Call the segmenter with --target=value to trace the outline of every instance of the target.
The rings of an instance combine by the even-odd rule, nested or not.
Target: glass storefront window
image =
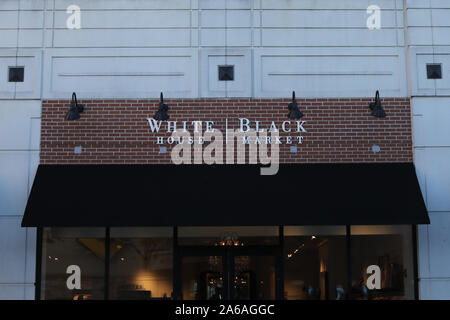
[[[352,295],[354,299],[376,300],[387,299],[391,300],[396,299],[414,299],[414,271],[412,237],[412,230],[411,226],[351,226],[352,270]]]
[[[210,227],[178,227],[178,245],[185,245],[212,246],[240,246],[263,245],[275,245],[279,244],[279,227],[275,226],[263,227],[238,227],[234,226],[226,227],[221,227],[214,226]]]
[[[369,300],[392,299],[415,299],[415,269],[413,251],[414,246],[411,225],[391,226],[351,226],[349,235],[345,226],[287,226],[283,228],[284,240],[281,246],[278,227],[178,227],[177,256],[174,256],[174,229],[170,227],[124,227],[107,229],[103,228],[43,228],[42,242],[40,298],[49,300],[122,299],[170,299],[174,297],[190,300],[202,299],[221,299],[250,300],[283,298],[280,281],[284,281],[284,298],[290,300],[327,300],[362,299]],[[174,261],[179,271],[174,279]],[[110,290],[105,293],[105,283]],[[174,286],[180,290],[174,293]],[[105,271],[110,276],[106,280]],[[109,233],[109,239],[104,238]]]
[[[46,228],[43,230],[42,253],[41,299],[54,300],[79,300],[104,299],[105,243],[105,228]]]
[[[290,300],[341,300],[346,299],[347,295],[346,230],[346,226],[290,226],[284,228],[284,259],[285,270],[284,275],[285,299]]]
[[[173,294],[173,229],[170,227],[153,227],[143,228],[111,228],[110,233],[110,299],[143,299],[147,300],[152,299],[170,299]]]

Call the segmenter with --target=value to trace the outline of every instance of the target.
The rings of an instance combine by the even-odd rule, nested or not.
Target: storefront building
[[[1,129],[0,148],[0,253],[4,258],[0,265],[0,299],[81,300],[175,299],[180,300],[346,300],[448,299],[450,284],[448,239],[450,203],[447,196],[450,186],[448,115],[448,30],[443,26],[450,11],[448,4],[432,0],[416,1],[380,0],[381,28],[369,26],[368,17],[377,12],[370,1],[344,0],[249,1],[245,0],[103,1],[6,1],[0,4],[0,15],[17,17],[0,26],[0,72],[11,75],[11,67],[23,68],[24,80],[20,81],[20,70],[0,86]],[[75,24],[79,12],[82,26],[69,28],[68,19]],[[377,91],[381,99],[372,111]]]
[[[381,99],[387,118],[373,118],[368,107],[372,99],[297,99],[303,116],[299,121],[287,116],[289,99],[167,99],[169,120],[152,122],[159,100],[80,100],[85,109],[78,120],[70,121],[64,119],[71,101],[47,100],[43,102],[41,130],[41,159],[25,212],[23,227],[38,227],[37,299],[397,299],[413,299],[417,297],[416,225],[429,223],[413,163],[408,98]],[[270,150],[276,143],[279,149],[279,168],[273,175],[261,175],[261,164],[249,163],[255,153],[259,163],[263,146]],[[194,138],[194,142],[170,140],[176,127]],[[184,163],[173,164],[173,154],[182,146],[181,156],[188,155]],[[264,128],[278,135],[269,142],[260,136]],[[211,146],[214,163],[194,163],[200,158],[205,162]],[[252,136],[250,130],[257,122],[259,135]],[[205,144],[198,143],[197,135],[205,136]],[[196,133],[195,122],[205,124]],[[235,127],[243,136],[232,137]],[[235,146],[230,153],[226,147]],[[208,143],[207,132],[212,132]]]

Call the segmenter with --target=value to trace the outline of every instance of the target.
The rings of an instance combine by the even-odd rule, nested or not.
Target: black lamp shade
[[[381,104],[381,102],[379,96],[379,91],[377,90],[376,92],[375,101],[370,103],[368,107],[372,110],[371,115],[378,118],[385,118],[386,116],[386,114]]]
[[[67,114],[66,113],[65,119],[70,121],[75,120],[76,120],[80,119],[80,115],[78,111],[76,109],[72,109],[72,107]]]
[[[303,114],[299,109],[298,105],[296,101],[295,95],[295,91],[293,91],[292,100],[292,102],[288,104],[288,108],[289,110],[288,115],[287,115],[289,119],[299,119],[303,117],[304,116]]]
[[[169,109],[168,105],[164,103],[163,98],[163,93],[161,92],[160,96],[160,100],[158,109],[155,114],[153,118],[156,120],[165,121],[169,119],[169,115],[167,113]]]
[[[80,112],[81,114],[84,110],[84,106],[82,104],[78,104],[77,101],[76,95],[74,92],[72,95],[72,99],[69,111],[67,113],[65,116],[65,120],[70,120],[68,121],[76,120],[80,119]]]

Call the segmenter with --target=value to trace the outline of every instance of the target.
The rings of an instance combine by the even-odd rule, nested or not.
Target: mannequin
[[[336,288],[336,300],[344,300],[345,298],[345,291],[342,285],[338,285]]]

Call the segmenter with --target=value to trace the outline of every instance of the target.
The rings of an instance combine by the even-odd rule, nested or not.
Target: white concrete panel
[[[194,48],[195,47],[199,46],[200,42],[199,44],[199,34],[198,29],[191,29],[191,44]]]
[[[425,203],[427,203],[427,199],[426,178],[426,149],[424,148],[414,148],[414,153],[415,165],[416,173],[421,190]]]
[[[431,45],[432,43],[432,29],[429,27],[409,27],[408,30],[409,42],[411,46],[418,46]]]
[[[77,30],[59,29],[54,29],[54,47],[74,47],[78,48],[83,47],[156,47],[184,47],[190,45],[190,29],[81,29]]]
[[[19,8],[19,2],[20,4],[20,9],[23,10],[36,10],[43,9],[45,3],[41,0],[20,0],[22,1],[14,0],[1,0],[0,3],[0,10],[18,10]],[[48,0],[46,1],[50,1],[52,0]]]
[[[42,36],[43,34],[42,29],[20,29],[19,35],[18,38],[18,42],[19,48],[41,48],[42,46]],[[16,47],[16,44],[13,46]],[[13,39],[16,40],[16,38]]]
[[[429,1],[432,8],[450,8],[450,2],[446,0],[426,0],[427,2]]]
[[[427,27],[431,26],[431,13],[429,9],[409,9],[407,10],[408,22],[408,27]]]
[[[1,73],[0,80],[0,99],[9,99],[13,98],[28,99],[38,99],[40,96],[40,86],[41,54],[40,50],[26,49],[15,50],[11,49],[0,50],[0,69]],[[24,82],[16,83],[8,82],[8,67],[21,66],[25,68],[24,73]]]
[[[25,295],[24,300],[35,300],[35,286],[34,281],[33,283],[29,283],[25,284]]]
[[[433,26],[442,27],[446,27],[450,26],[450,9],[446,9],[440,8],[441,9],[437,9],[431,10],[432,14],[432,24]]]
[[[79,98],[100,98],[104,97],[113,98],[140,98],[159,97],[159,93],[163,91],[166,97],[196,97],[198,92],[197,73],[198,60],[196,49],[135,49],[131,50],[117,49],[109,50],[105,49],[94,50],[81,49],[71,50],[49,50],[46,62],[47,70],[45,77],[44,97],[49,98],[68,98],[74,90]]]
[[[40,124],[40,116],[41,102],[37,100],[35,101],[26,101],[0,100],[0,150],[39,150]]]
[[[190,27],[190,10],[155,10],[151,11],[145,10],[97,10],[95,11],[81,11],[81,28],[103,28],[111,28],[115,29],[126,28],[169,28]],[[64,11],[55,11],[55,22],[54,27],[58,29],[65,29],[68,16],[70,16]]]
[[[25,278],[25,283],[34,283],[36,279],[35,275],[36,267],[36,235],[37,231],[36,228],[26,228],[26,245]]]
[[[25,282],[26,259],[26,243],[27,245],[26,229],[20,227],[22,216],[8,216],[4,217],[0,216],[0,250],[1,254],[0,265],[0,284],[6,284],[10,283],[13,284]]]
[[[433,45],[449,45],[450,33],[450,28],[444,27],[434,27],[433,30]]]
[[[11,11],[0,11],[0,29],[9,28],[17,28],[18,24],[18,18],[17,14],[12,13]],[[0,10],[1,10],[1,6],[0,5]]]
[[[53,29],[48,29],[45,31],[44,40],[44,45],[46,48],[51,47],[53,47]]]
[[[262,26],[266,28],[271,27],[306,28],[321,28],[325,27],[332,28],[366,28],[368,15],[365,11],[351,10],[330,10],[316,9],[314,10],[266,10],[262,11]],[[391,28],[403,25],[403,19],[402,15],[397,15],[397,11],[381,11],[381,28]]]
[[[218,46],[221,47],[225,46],[225,44],[230,47],[237,46],[243,47],[246,46],[251,46],[251,29],[245,28],[234,29],[201,29],[201,46],[210,47]]]
[[[28,196],[29,187],[34,177],[34,173],[39,161],[39,151],[0,151],[0,215],[23,215]]]
[[[450,32],[450,28],[447,26],[439,27],[421,27],[411,26],[408,30],[411,45],[433,45],[437,46],[440,45],[442,46],[449,45]],[[449,24],[448,20],[450,19],[444,14],[439,16],[441,21],[437,21],[437,24],[441,25],[446,23]],[[428,23],[425,14],[419,22],[424,24]],[[435,25],[434,16],[429,19],[432,19],[433,25]],[[417,23],[417,20],[412,21]]]
[[[439,148],[435,147],[422,148],[423,156],[416,158],[416,169],[420,175],[425,175],[426,204],[429,211],[450,211],[450,166],[448,165],[450,157],[450,148],[446,147]]]
[[[429,244],[430,246],[429,237],[429,229],[428,225],[418,225],[417,229],[417,233],[418,267],[418,274],[419,278],[429,278],[430,272],[430,258],[429,260],[430,255]]]
[[[432,97],[428,98],[412,98],[413,122],[413,129],[414,143],[415,147],[441,147],[445,146],[450,147],[450,128],[449,124],[450,116],[450,98],[438,97]]]
[[[420,300],[450,300],[450,278],[446,279],[421,279],[419,283],[419,296]]]
[[[25,67],[24,74],[24,82],[20,82],[16,83],[15,92],[15,99],[39,99],[41,94],[40,90],[41,88],[41,69],[42,67],[41,62],[42,56],[40,50],[22,49],[18,52],[19,54],[17,60],[17,65]]]
[[[428,92],[432,93],[435,92],[436,86],[436,80],[427,78],[427,71],[426,66],[431,63],[435,63],[436,59],[433,55],[418,54],[416,58],[415,72],[417,84],[417,90],[421,92]]]
[[[276,0],[262,0],[262,8],[267,9],[315,9],[319,8],[324,9],[350,9],[354,10],[357,9],[366,10],[367,7],[374,4],[374,1],[370,0],[338,0],[340,1],[332,0],[304,0],[298,1]],[[403,9],[403,0],[377,0],[376,3],[379,6],[384,9]]]
[[[406,7],[409,8],[430,8],[430,0],[406,0]]]
[[[425,9],[430,8],[450,8],[450,2],[447,0],[407,0],[407,7],[410,8],[421,8]]]
[[[288,46],[295,46],[299,47],[304,46],[336,46],[340,47],[345,46],[354,46],[358,47],[363,46],[396,46],[398,41],[397,37],[397,33],[395,29],[390,29],[370,30],[366,28],[356,29],[335,29],[331,28],[327,29],[262,29],[262,42],[263,46],[275,46],[279,47]]]
[[[201,10],[201,27],[219,27],[223,28],[225,25],[229,28],[238,27],[251,27],[251,14],[250,10],[237,10],[229,11],[225,12],[224,10]]]
[[[17,28],[16,30],[12,29],[4,29],[0,30],[0,48],[15,48],[17,45]]]
[[[415,47],[410,48],[411,62],[411,70],[412,96],[446,96],[450,95],[450,46],[420,47]],[[426,63],[438,63],[442,64],[442,79],[427,79],[426,68]],[[450,44],[449,40],[447,44]]]
[[[247,97],[251,96],[251,89],[249,79],[251,79],[251,57],[250,50],[228,50],[228,54],[225,58],[224,50],[216,49],[202,50],[202,70],[204,70],[202,80],[202,97]],[[218,81],[218,65],[234,65],[234,81]]]
[[[34,296],[35,288],[34,284],[0,284],[0,300],[34,300]]]
[[[46,28],[53,28],[54,19],[54,15],[57,13],[52,10],[49,10],[45,12],[45,24]],[[52,2],[51,7],[52,9],[53,4]]]
[[[251,1],[253,0],[199,0],[199,7],[202,9],[226,9],[224,8],[231,9],[247,9],[251,8]]]
[[[440,79],[436,80],[436,95],[439,96],[449,96],[450,94],[450,51],[449,54],[442,55],[435,55],[435,61],[442,64],[442,79]],[[450,44],[450,39],[449,42]]]
[[[0,2],[0,10],[18,10],[18,6],[19,2],[16,0],[5,0]]]
[[[88,0],[77,0],[76,3],[82,10],[101,10],[106,8],[115,10],[120,9],[143,9],[141,10],[150,9],[189,9],[191,0],[169,0],[171,1],[163,0],[117,0],[94,0],[96,1]],[[61,10],[65,11],[68,6],[74,4],[74,0],[56,0],[55,3],[55,7],[57,10]]]
[[[20,10],[19,18],[20,24],[19,23],[20,28],[29,28],[42,29],[44,16],[43,11],[24,11]],[[42,0],[38,0],[40,1],[34,1],[37,2],[42,2]],[[29,0],[28,0],[27,2],[34,2]]]
[[[258,47],[262,46],[261,45],[261,29],[253,29],[253,46]]]
[[[15,83],[8,82],[8,68],[11,66],[15,66],[16,62],[15,63],[15,58],[9,51],[1,50],[0,53],[0,70],[1,70],[0,74],[2,75],[0,78],[0,99],[10,99],[14,97],[15,89]],[[1,38],[1,31],[0,36]]]
[[[450,278],[450,252],[449,248],[450,238],[450,211],[448,212],[429,212],[431,223],[428,227],[428,231],[429,269],[429,273],[421,275],[426,278]]]
[[[308,49],[255,49],[255,95],[267,97],[274,96],[289,96],[293,89],[301,96],[308,97],[357,97],[372,96],[376,90],[380,90],[381,96],[401,96],[406,94],[406,81],[404,71],[404,63],[403,50],[390,49],[392,50],[360,49]]]

